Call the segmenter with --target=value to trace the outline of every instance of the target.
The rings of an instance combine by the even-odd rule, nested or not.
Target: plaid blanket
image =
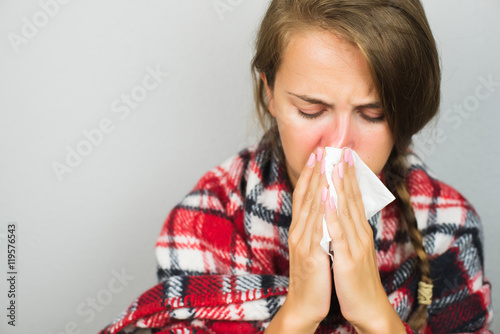
[[[203,175],[192,190],[171,211],[165,221],[156,244],[157,269],[158,283],[134,300],[129,307],[100,333],[262,333],[285,300],[289,281],[288,248],[288,229],[291,222],[292,194],[286,171],[268,145],[262,140],[257,144],[246,148]],[[430,259],[433,284],[433,297],[425,333],[489,333],[493,315],[490,297],[490,283],[484,276],[483,234],[480,219],[472,206],[459,192],[443,182],[438,181],[426,165],[411,151],[408,157],[409,174],[406,180],[426,252]],[[417,305],[417,292],[416,257],[408,236],[400,226],[397,205],[393,202],[368,220],[374,232],[375,244],[382,283],[390,301],[402,320],[406,321]],[[315,333],[355,333],[354,329],[341,315],[338,302],[333,291],[330,312]],[[379,176],[383,182],[386,176],[382,171]],[[408,334],[412,332],[405,322]]]

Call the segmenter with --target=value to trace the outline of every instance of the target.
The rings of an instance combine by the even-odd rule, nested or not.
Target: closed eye
[[[383,115],[379,117],[376,118],[370,117],[362,113],[361,112],[362,117],[366,120],[370,122],[375,123],[382,122],[384,120],[385,116]]]
[[[301,117],[308,119],[313,119],[317,118],[322,115],[325,110],[322,111],[314,114],[309,114],[302,111],[298,109],[298,112]]]

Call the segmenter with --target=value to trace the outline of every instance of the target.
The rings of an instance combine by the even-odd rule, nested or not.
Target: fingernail
[[[336,209],[334,201],[334,198],[331,196],[330,195],[329,204],[331,209],[334,210]]]
[[[353,158],[352,151],[350,152],[349,161],[349,166],[353,166],[354,163]]]
[[[320,161],[322,158],[322,150],[323,149],[319,148],[317,150],[317,161]]]
[[[343,169],[343,164],[344,163],[340,162],[338,168],[339,175],[342,180],[344,172]]]
[[[325,174],[326,164],[326,159],[324,159],[322,160],[321,169],[321,173],[322,175]]]
[[[327,196],[327,192],[328,192],[326,187],[324,185],[322,195],[322,202],[323,202],[325,201]]]
[[[315,154],[313,153],[312,152],[308,161],[307,164],[309,167],[313,167],[314,165],[315,158]]]
[[[344,152],[344,160],[346,163],[349,162],[351,152],[350,148],[347,148]]]

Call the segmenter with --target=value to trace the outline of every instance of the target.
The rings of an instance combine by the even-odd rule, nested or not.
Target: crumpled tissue
[[[361,159],[354,150],[351,149],[356,173],[356,177],[360,191],[362,195],[363,203],[365,210],[366,219],[368,220],[379,211],[395,199],[393,195],[385,186],[381,181]],[[332,178],[332,173],[335,165],[339,163],[342,155],[342,149],[331,147],[325,147],[326,154],[325,158],[325,173],[329,187],[331,196],[334,201],[337,208],[337,195]],[[323,236],[320,242],[321,247],[333,260],[333,256],[329,251],[331,248],[331,238],[328,232],[325,216],[323,216]]]

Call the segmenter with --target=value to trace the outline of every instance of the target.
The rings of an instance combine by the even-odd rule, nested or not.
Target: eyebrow
[[[330,104],[321,100],[305,95],[300,95],[287,91],[285,92],[289,94],[299,98],[306,102],[313,104],[320,104],[333,108],[333,104]],[[363,108],[378,109],[382,109],[381,103],[377,102],[371,102],[369,103],[355,106],[355,108]]]

